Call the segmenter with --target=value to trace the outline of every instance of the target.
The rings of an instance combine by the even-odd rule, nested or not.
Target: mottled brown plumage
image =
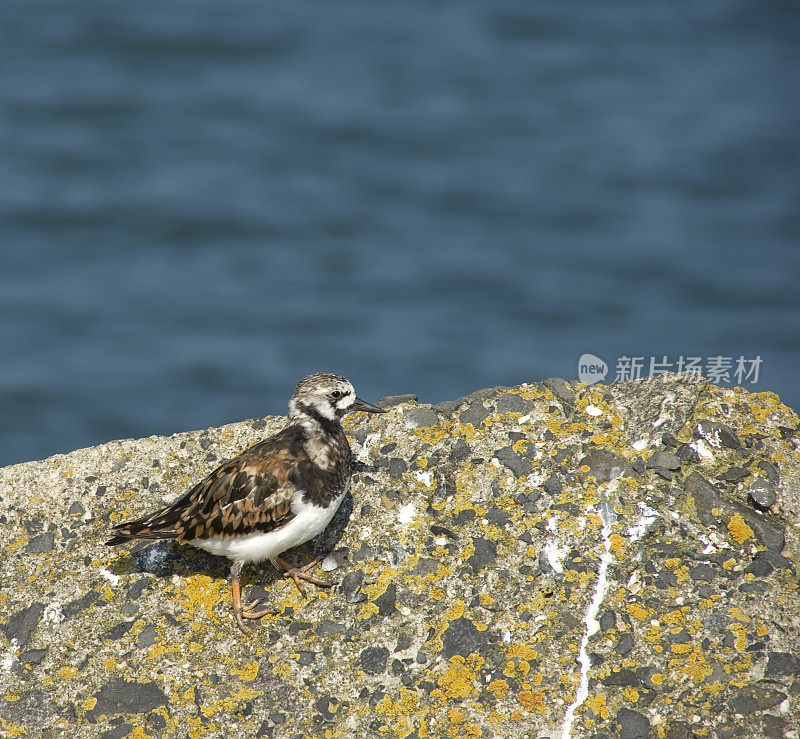
[[[338,507],[349,483],[352,453],[340,420],[351,411],[384,412],[356,397],[351,385],[344,377],[319,372],[300,381],[290,402],[289,425],[277,434],[256,444],[235,458],[221,465],[170,505],[152,514],[114,527],[114,535],[106,544],[115,545],[138,539],[174,539],[180,543],[189,543],[233,559],[232,575],[235,623],[247,634],[241,618],[259,618],[265,611],[254,612],[252,603],[242,610],[239,589],[239,573],[244,563],[267,558],[285,569],[302,593],[301,578],[319,585],[329,584],[308,575],[305,568],[294,568],[278,556],[284,550],[302,543],[321,531]]]

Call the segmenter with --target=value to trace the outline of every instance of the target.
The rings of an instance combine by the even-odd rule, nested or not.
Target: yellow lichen
[[[534,711],[540,714],[545,714],[548,709],[544,699],[546,694],[540,690],[521,690],[518,695],[519,702],[529,711]]]
[[[629,615],[638,620],[643,620],[648,617],[653,613],[652,609],[649,609],[637,603],[631,603],[626,606],[626,610]]]
[[[231,668],[231,673],[239,677],[243,680],[248,682],[253,680],[257,676],[259,669],[259,665],[257,660],[253,660],[252,662],[246,663],[240,668],[235,667]]]
[[[455,620],[462,617],[465,611],[465,603],[461,600],[455,600],[450,606],[445,613],[445,617],[449,620]]]
[[[456,655],[450,658],[448,667],[445,672],[437,681],[443,690],[447,699],[464,698],[476,692],[475,683],[477,679],[476,670],[482,666],[484,660],[476,654],[472,653],[467,659],[460,655]]]
[[[744,520],[740,513],[736,512],[730,519],[727,526],[729,532],[734,540],[739,544],[741,544],[754,535],[754,532]]]
[[[587,697],[583,705],[593,711],[595,715],[607,720],[610,714],[606,704],[606,696],[603,692]]]
[[[508,682],[503,679],[493,679],[486,688],[498,698],[503,699],[508,692],[509,688]]]

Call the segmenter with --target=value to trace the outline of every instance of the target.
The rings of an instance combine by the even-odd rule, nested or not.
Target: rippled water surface
[[[459,396],[480,387],[577,374],[578,356],[592,351],[613,367],[621,356],[761,356],[758,389],[773,390],[798,408],[800,299],[798,85],[797,5],[788,2],[602,3],[373,3],[138,2],[5,0],[0,7],[0,347],[0,465],[115,439],[170,432],[283,411],[297,378],[319,368],[345,372],[365,398],[412,391],[430,402]]]

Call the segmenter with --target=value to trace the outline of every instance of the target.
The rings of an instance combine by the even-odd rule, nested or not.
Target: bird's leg
[[[266,608],[260,611],[254,611],[253,608],[259,603],[260,599],[256,599],[243,607],[241,601],[240,574],[244,563],[240,561],[236,561],[231,568],[231,577],[233,600],[234,619],[238,628],[248,637],[252,637],[252,631],[244,625],[243,619],[259,619],[271,612]]]
[[[275,557],[273,561],[283,569],[285,570],[285,576],[293,579],[297,588],[304,597],[307,597],[305,589],[300,581],[305,580],[320,587],[331,587],[332,583],[320,579],[308,574],[307,570],[319,562],[321,558],[317,558],[301,568],[295,567],[279,557]]]

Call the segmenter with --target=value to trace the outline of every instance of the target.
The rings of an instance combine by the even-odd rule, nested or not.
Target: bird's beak
[[[369,413],[386,413],[386,410],[367,402],[357,397],[350,408],[350,411],[361,411]]]

